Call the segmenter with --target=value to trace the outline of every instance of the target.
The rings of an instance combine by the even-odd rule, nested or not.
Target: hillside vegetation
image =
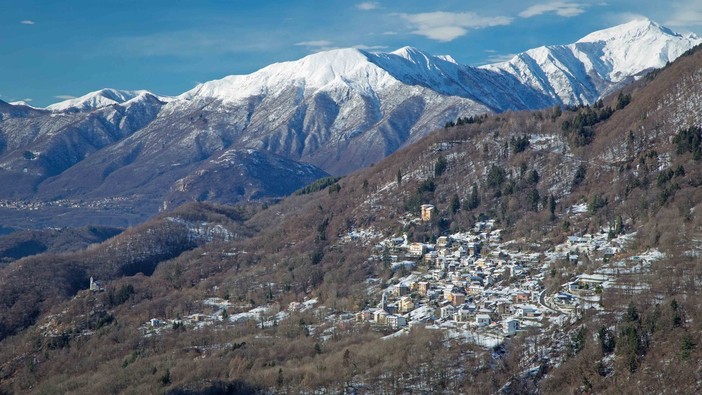
[[[594,105],[501,114],[456,121],[374,165],[344,178],[324,180],[274,204],[232,207],[195,204],[184,206],[83,251],[21,258],[0,270],[0,388],[9,392],[74,393],[161,392],[177,394],[204,393],[313,392],[371,391],[386,393],[442,391],[472,393],[660,393],[674,389],[682,393],[699,393],[702,332],[702,311],[698,303],[702,270],[698,263],[702,225],[701,109],[702,51],[691,51],[674,63]],[[630,257],[654,249],[663,257],[629,278],[629,285],[602,294],[601,309],[588,309],[549,333],[527,331],[492,349],[444,336],[441,331],[413,327],[408,336],[383,337],[392,331],[329,320],[330,315],[358,311],[378,303],[380,284],[391,283],[407,273],[392,269],[375,246],[381,238],[406,235],[410,241],[434,241],[440,236],[472,228],[476,221],[491,218],[503,229],[502,238],[521,250],[544,253],[570,236],[609,231],[611,238],[631,234]],[[566,262],[550,262],[543,282],[548,289],[555,289],[580,271],[591,272],[595,263],[587,261],[575,266]],[[431,221],[411,221],[423,203],[437,207]],[[187,317],[217,313],[220,317],[203,324],[182,325]],[[86,291],[91,276],[103,282],[104,292]],[[264,307],[266,313],[228,325],[235,318]],[[150,320],[156,317],[173,323],[162,327]],[[364,237],[349,237],[351,230]]]

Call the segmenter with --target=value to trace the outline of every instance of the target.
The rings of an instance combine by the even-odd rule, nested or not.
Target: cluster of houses
[[[495,221],[480,221],[469,231],[440,237],[433,243],[409,242],[407,235],[385,239],[375,246],[382,259],[390,258],[393,270],[400,271],[392,282],[380,289],[380,300],[376,307],[368,307],[354,313],[331,314],[345,324],[364,322],[375,326],[397,330],[418,325],[442,329],[462,329],[480,336],[484,334],[500,340],[529,327],[539,327],[543,318],[548,316],[577,313],[580,306],[597,303],[596,294],[611,285],[612,277],[604,274],[581,274],[564,284],[559,292],[545,296],[543,282],[547,260],[567,260],[577,267],[585,256],[597,256],[606,261],[622,249],[604,234],[571,236],[567,241],[546,254],[524,253],[510,249],[511,242],[502,242],[500,229],[495,229]],[[227,301],[210,298],[204,303],[216,307],[211,315],[194,314],[183,319],[164,321],[154,318],[144,325],[144,334],[152,334],[172,325],[202,326],[221,321],[236,323],[247,320],[258,320],[264,328],[264,316],[270,318],[265,306],[225,317],[223,311],[229,306]],[[316,298],[302,303],[292,302],[288,311],[315,308]],[[430,221],[434,212],[434,206],[422,205],[419,221]],[[279,311],[272,322],[286,318],[287,312]],[[91,289],[97,286],[91,282]]]
[[[394,268],[401,266],[414,268],[413,273],[382,291],[381,301],[376,308],[368,308],[356,313],[356,321],[366,322],[395,329],[415,325],[441,325],[449,322],[462,325],[470,329],[498,332],[502,335],[513,335],[519,330],[525,320],[539,320],[545,311],[539,304],[539,295],[543,289],[540,275],[531,276],[529,268],[539,262],[527,259],[516,260],[506,251],[498,248],[500,241],[500,230],[494,229],[494,221],[478,222],[473,231],[440,237],[433,244],[409,243],[406,237],[383,240],[378,247],[393,252]],[[422,206],[422,221],[427,213],[431,214],[430,207]],[[405,260],[398,259],[403,255]]]

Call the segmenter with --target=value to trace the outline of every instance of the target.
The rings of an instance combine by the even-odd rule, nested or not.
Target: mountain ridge
[[[0,199],[20,199],[96,201],[118,197],[151,208],[170,206],[165,191],[175,191],[184,179],[205,189],[187,194],[191,197],[220,195],[219,203],[231,203],[246,196],[265,197],[252,189],[233,196],[206,193],[207,185],[228,179],[222,175],[236,170],[237,166],[222,167],[218,157],[229,150],[266,152],[285,160],[312,165],[320,169],[305,174],[345,175],[377,162],[402,147],[459,118],[489,113],[592,103],[602,96],[622,88],[654,67],[660,67],[702,40],[677,34],[647,19],[592,33],[574,44],[542,47],[527,51],[506,62],[480,67],[461,65],[448,56],[434,56],[408,46],[386,54],[356,49],[339,49],[313,54],[299,60],[273,64],[247,75],[230,76],[200,84],[177,97],[159,96],[146,91],[121,91],[105,89],[53,105],[52,111],[0,103],[0,180],[12,180]],[[297,180],[292,191],[311,181],[307,176]],[[233,156],[239,160],[251,160],[253,156]],[[242,179],[243,186],[261,185]],[[629,47],[638,56],[626,56]],[[284,163],[273,159],[264,163]],[[272,173],[281,169],[267,168]]]
[[[264,88],[271,86],[280,86],[281,82],[292,80],[304,87],[323,88],[338,79],[348,83],[347,75],[358,70],[361,62],[369,62],[388,72],[399,74],[403,71],[397,64],[395,57],[408,61],[421,71],[435,70],[444,75],[448,74],[441,63],[449,64],[461,69],[484,69],[494,71],[507,71],[507,65],[512,66],[526,55],[540,63],[553,54],[553,50],[567,48],[580,51],[576,57],[585,63],[592,61],[583,50],[586,44],[605,44],[601,49],[613,52],[629,49],[626,45],[606,46],[613,43],[637,44],[637,51],[628,51],[640,53],[633,65],[627,65],[628,74],[637,73],[653,68],[660,68],[691,47],[684,45],[670,45],[671,38],[696,44],[702,43],[702,39],[693,34],[684,36],[648,19],[638,19],[630,22],[590,33],[571,44],[561,45],[547,45],[527,50],[506,61],[474,67],[458,63],[449,55],[432,55],[411,46],[405,46],[391,52],[376,52],[353,48],[344,48],[318,52],[296,60],[273,63],[249,74],[232,75],[202,83],[176,97],[163,96],[144,90],[131,91],[106,88],[47,106],[50,110],[59,111],[71,108],[92,109],[123,102],[144,94],[150,94],[167,101],[183,99],[188,100],[201,96],[233,101],[252,95],[267,93]],[[651,44],[663,47],[669,51],[653,58],[649,57],[650,51],[642,51],[643,47]],[[611,71],[610,75],[615,83],[625,73],[619,67]],[[628,62],[626,54],[618,54],[617,59],[607,59],[622,63]],[[251,81],[256,82],[256,77],[266,83],[251,87]],[[437,75],[429,74],[423,80],[429,80]],[[565,102],[560,104],[589,104]],[[440,91],[440,87],[426,85]]]

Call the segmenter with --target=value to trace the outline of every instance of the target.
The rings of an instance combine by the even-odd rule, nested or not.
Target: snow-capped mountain
[[[491,112],[544,108],[556,105],[591,103],[652,69],[663,66],[702,41],[696,36],[682,36],[646,19],[592,33],[573,44],[535,48],[518,55],[507,62],[479,67],[461,65],[449,56],[432,56],[409,46],[387,54],[354,49],[341,49],[317,53],[294,61],[273,64],[248,75],[237,75],[203,83],[177,97],[161,97],[146,91],[123,91],[105,89],[39,109],[0,102],[0,180],[13,180],[0,196],[51,199],[80,196],[89,199],[119,196],[141,196],[161,206],[168,191],[178,191],[183,182],[196,188],[180,195],[198,199],[216,195],[225,202],[228,188],[209,188],[208,184],[244,174],[234,162],[263,163],[270,173],[285,160],[308,163],[332,174],[344,174],[376,162],[405,145],[457,118]],[[320,169],[290,173],[290,189],[324,173]],[[281,191],[264,185],[256,190],[250,188],[231,200],[259,196],[258,191]],[[271,153],[265,161],[241,152]],[[239,152],[228,161],[219,160],[226,153]]]
[[[117,104],[122,104],[131,101],[140,101],[149,96],[154,97],[165,102],[169,101],[169,97],[159,96],[145,90],[138,90],[134,91],[106,88],[98,91],[92,92],[80,97],[66,100],[48,106],[47,109],[55,112],[76,111],[89,111]]]
[[[414,141],[456,117],[494,111],[533,109],[565,104],[574,105],[591,103],[653,68],[660,67],[702,41],[694,36],[683,37],[649,20],[640,20],[590,34],[573,44],[537,48],[518,55],[512,61],[477,68],[459,64],[449,56],[432,56],[409,46],[386,54],[353,49],[341,49],[314,54],[297,61],[274,64],[248,75],[231,76],[201,84],[177,98],[164,109],[165,113],[188,111],[193,108],[221,108],[217,111],[227,119],[226,123],[217,127],[231,129],[245,147],[272,151],[283,156],[315,164],[332,173],[342,174],[373,163],[410,141]]]
[[[610,92],[629,80],[653,69],[662,67],[675,59],[692,47],[702,43],[702,39],[694,35],[682,36],[645,18],[589,34],[573,44],[541,47],[529,50],[516,56],[507,62],[482,67],[490,71],[510,74],[524,84],[532,87],[548,95],[554,102],[564,104],[591,104],[603,95]]]

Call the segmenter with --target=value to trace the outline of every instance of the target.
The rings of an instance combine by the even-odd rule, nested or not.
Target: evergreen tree
[[[473,210],[479,207],[480,203],[480,198],[478,192],[477,184],[474,183],[470,194],[469,197],[464,206],[467,210]]]
[[[581,163],[577,169],[574,176],[572,181],[571,188],[574,189],[578,186],[584,181],[586,174],[586,169],[585,165]]]
[[[438,177],[442,175],[446,170],[448,166],[448,163],[444,156],[439,156],[439,157],[436,162],[434,168],[435,177]]]
[[[616,109],[619,110],[623,109],[625,107],[630,103],[631,99],[631,95],[629,94],[623,94],[623,92],[620,92],[617,98]]]
[[[455,214],[460,208],[460,202],[459,198],[457,194],[454,194],[452,197],[450,204],[450,208],[452,213]]]
[[[492,165],[488,173],[487,178],[487,183],[489,187],[494,188],[499,188],[503,184],[506,179],[506,174],[505,170],[500,167],[496,165]]]
[[[537,189],[533,188],[535,189],[530,190],[527,196],[527,198],[529,205],[530,210],[534,211],[538,211],[538,206],[540,199],[540,195]]]

